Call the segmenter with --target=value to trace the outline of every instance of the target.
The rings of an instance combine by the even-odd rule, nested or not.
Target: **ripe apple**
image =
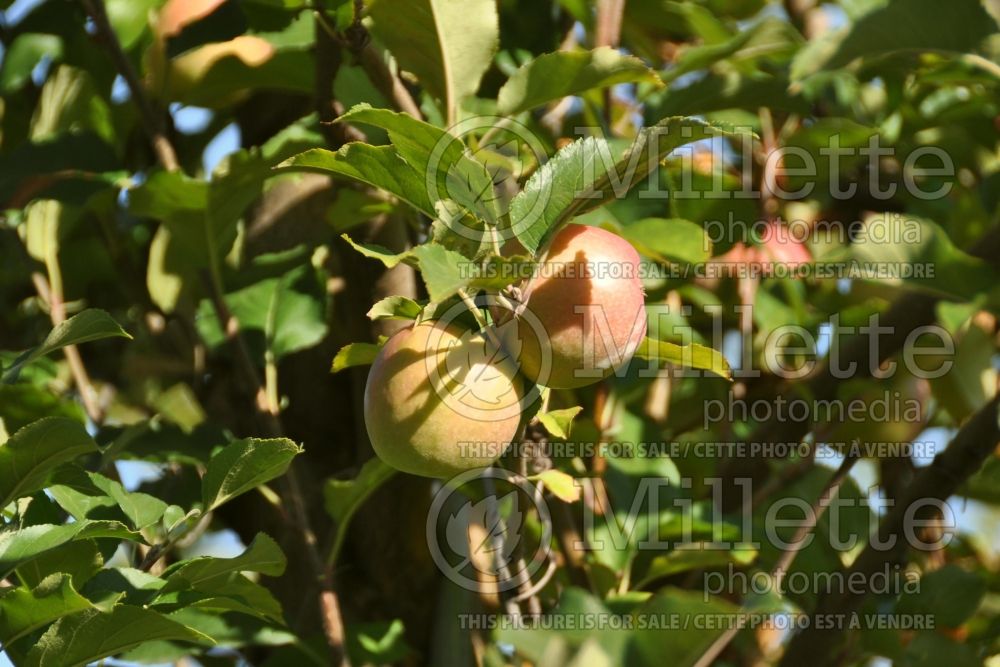
[[[543,255],[537,271],[522,288],[522,298],[526,303],[516,327],[517,341],[506,336],[505,344],[519,362],[521,371],[539,384],[559,388],[574,388],[597,382],[628,362],[647,332],[643,289],[640,279],[640,256],[624,238],[596,227],[570,223],[557,233]]]
[[[494,462],[516,435],[522,412],[522,383],[513,360],[480,334],[464,331],[454,323],[424,322],[399,331],[388,340],[378,354],[369,372],[364,399],[365,422],[373,448],[382,460],[403,472],[432,477],[448,477],[470,469],[487,466]]]

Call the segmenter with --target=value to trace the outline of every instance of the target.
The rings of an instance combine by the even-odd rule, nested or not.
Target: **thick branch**
[[[891,538],[895,538],[895,547],[878,549],[871,542],[850,568],[845,579],[871,581],[872,576],[888,567],[905,562],[907,554],[906,543],[903,538],[908,522],[913,520],[913,507],[928,500],[944,502],[955,493],[966,480],[978,471],[981,466],[994,452],[1000,440],[1000,395],[977,412],[961,429],[945,450],[937,455],[932,464],[920,472],[879,526],[879,544],[887,544]],[[825,629],[821,631],[812,625],[792,640],[780,664],[789,666],[805,664],[820,665],[832,664],[836,661],[844,630]],[[840,616],[854,612],[860,608],[868,594],[849,589],[821,597],[816,609],[816,614]]]

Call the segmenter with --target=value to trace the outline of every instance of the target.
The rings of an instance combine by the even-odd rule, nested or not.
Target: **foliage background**
[[[346,178],[362,149],[331,158],[312,174],[271,168],[304,151],[359,140],[386,145],[393,131],[363,123],[324,124],[359,103],[411,113],[438,127],[474,113],[513,115],[540,137],[551,155],[588,125],[621,149],[643,127],[675,114],[752,127],[760,138],[752,155],[696,153],[697,180],[720,171],[725,188],[737,189],[743,159],[758,183],[766,150],[795,145],[815,155],[831,135],[859,148],[875,133],[904,156],[918,146],[942,146],[958,168],[948,197],[924,201],[903,192],[883,201],[864,190],[866,165],[848,162],[838,178],[863,186],[855,197],[836,201],[820,188],[807,199],[619,200],[582,218],[620,231],[652,262],[690,264],[714,258],[782,260],[761,244],[723,242],[701,251],[710,220],[831,219],[856,228],[873,215],[895,213],[924,221],[923,242],[866,247],[808,239],[807,261],[859,258],[935,264],[936,280],[867,281],[795,280],[650,281],[647,303],[695,306],[686,323],[713,344],[704,305],[723,305],[726,357],[759,359],[769,333],[792,322],[818,333],[833,314],[854,325],[879,312],[898,328],[882,350],[893,357],[916,326],[936,321],[956,337],[956,370],[930,383],[900,372],[890,380],[781,379],[639,378],[635,372],[577,392],[553,394],[553,409],[581,406],[574,437],[626,441],[950,441],[976,453],[956,478],[910,457],[861,461],[839,492],[856,495],[875,482],[896,499],[912,491],[961,495],[962,534],[946,551],[910,555],[910,567],[924,577],[920,595],[850,601],[862,610],[931,610],[941,618],[936,631],[805,634],[785,658],[860,665],[876,655],[906,665],[981,664],[999,652],[996,459],[997,260],[1000,13],[993,2],[749,0],[498,0],[381,0],[361,6],[334,0],[89,0],[4,1],[0,32],[0,341],[5,383],[0,386],[0,483],[5,505],[0,547],[0,640],[14,664],[81,664],[110,655],[141,662],[296,664],[341,660],[340,639],[355,664],[655,664],[693,664],[720,633],[709,631],[462,631],[456,616],[499,607],[453,586],[432,566],[423,531],[432,481],[379,473],[360,417],[365,367],[329,374],[331,360],[345,344],[375,341],[406,322],[365,316],[385,296],[425,300],[432,280],[404,262],[390,269],[354,251],[339,235],[399,252],[428,240],[430,218],[385,193],[376,177]],[[733,611],[753,601],[719,597],[703,602],[697,574],[729,564],[765,572],[780,558],[775,550],[691,559],[638,552],[634,538],[623,548],[575,554],[559,544],[559,572],[538,596],[545,611]],[[772,480],[770,497],[815,500],[831,475],[826,463],[758,458],[728,468],[720,459],[555,462],[562,470],[607,486],[613,508],[626,510],[641,476]],[[889,389],[924,406],[919,424],[890,420],[859,425],[728,421],[702,431],[702,406],[733,391],[770,402],[783,395],[876,399]],[[776,661],[784,638],[746,630],[721,657],[730,665]],[[798,555],[792,569],[809,572],[857,567],[857,553],[841,554],[817,544]],[[767,609],[838,609],[843,602],[807,594],[757,602]],[[573,62],[601,46],[619,47],[619,55],[567,86]],[[529,69],[527,93],[503,89],[521,66],[558,51],[552,69]],[[579,506],[553,499],[565,531],[580,531]],[[864,510],[851,517],[850,530],[863,538],[879,519]],[[675,156],[659,172],[664,188],[674,188],[683,166]],[[665,507],[652,510],[648,524],[666,532],[677,515]],[[16,358],[48,337],[46,352],[13,374]],[[905,175],[900,164],[886,159],[881,174],[899,184]],[[701,509],[713,503],[707,486],[686,491]],[[323,563],[339,534],[344,543],[332,572]],[[754,303],[754,321],[740,321],[732,307]]]

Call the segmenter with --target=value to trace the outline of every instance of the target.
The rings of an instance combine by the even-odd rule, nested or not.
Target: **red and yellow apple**
[[[382,460],[401,471],[429,477],[448,477],[467,470],[492,464],[517,434],[523,408],[522,382],[513,361],[481,334],[464,331],[454,323],[424,322],[397,332],[383,345],[370,370],[364,396],[364,412],[367,429],[373,448]]]
[[[505,336],[505,345],[519,363],[521,372],[537,383],[555,388],[575,388],[596,382],[628,363],[646,333],[644,293],[640,278],[640,256],[624,238],[599,228],[577,224],[569,224],[557,233],[544,253],[535,273],[522,287],[522,296],[525,306],[514,328],[517,337]]]

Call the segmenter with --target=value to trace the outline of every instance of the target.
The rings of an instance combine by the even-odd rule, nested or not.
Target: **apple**
[[[577,224],[569,224],[557,233],[544,253],[535,273],[522,287],[521,297],[525,308],[517,319],[516,340],[506,335],[505,346],[518,359],[521,372],[539,384],[556,388],[575,388],[596,382],[628,363],[646,333],[644,293],[640,278],[640,255],[624,238],[599,228]]]
[[[364,396],[364,416],[369,437],[375,451],[384,462],[401,471],[423,476],[445,478],[467,470],[491,465],[516,436],[523,409],[522,383],[513,360],[481,334],[463,330],[454,323],[422,322],[397,332],[383,346],[370,369]]]

